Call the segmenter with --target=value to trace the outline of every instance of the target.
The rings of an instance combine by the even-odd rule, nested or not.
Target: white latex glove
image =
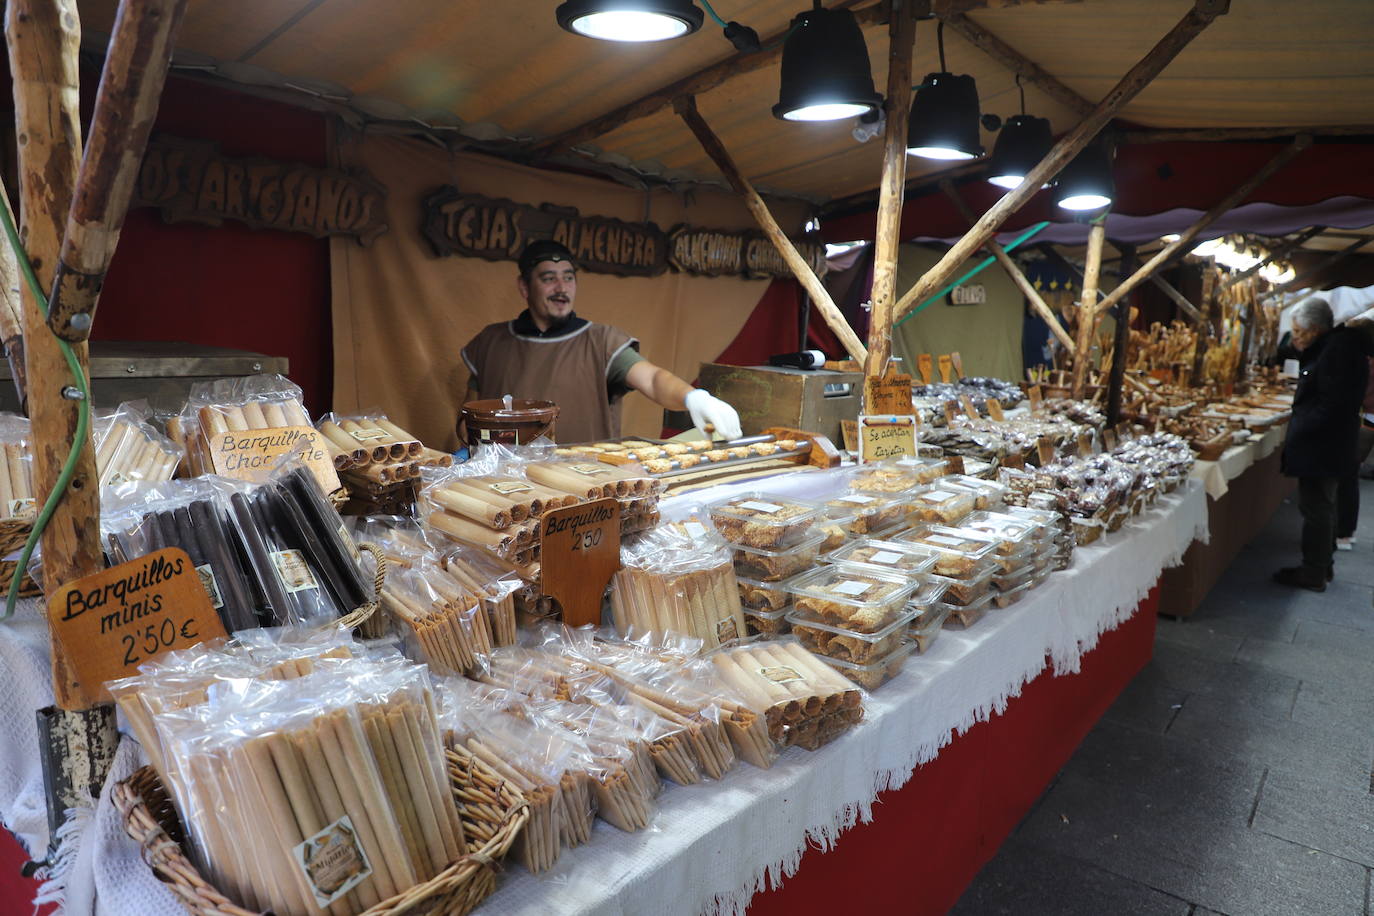
[[[692,419],[694,426],[709,438],[732,440],[741,438],[742,433],[738,414],[732,406],[702,389],[693,389],[685,396],[685,406]],[[714,427],[714,432],[708,430],[708,426]]]

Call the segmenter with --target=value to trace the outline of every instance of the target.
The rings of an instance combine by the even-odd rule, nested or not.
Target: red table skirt
[[[1047,668],[1009,703],[1006,712],[976,725],[942,749],[936,759],[918,768],[902,789],[881,793],[874,807],[874,820],[846,831],[829,854],[812,848],[804,855],[799,871],[780,886],[755,896],[748,909],[753,916],[795,916],[800,913],[847,912],[854,908],[876,913],[941,914],[950,909],[1117,696],[1152,656],[1159,591],[1157,585],[1124,624],[1102,636],[1097,646],[1083,657],[1080,673],[1057,677]],[[863,875],[888,876],[873,881]]]

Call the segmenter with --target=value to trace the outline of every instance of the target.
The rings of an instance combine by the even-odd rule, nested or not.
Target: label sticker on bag
[[[533,489],[530,485],[517,481],[506,481],[489,484],[489,489],[499,494],[505,495],[518,492],[527,491]]]
[[[352,890],[372,873],[372,868],[348,814],[343,816],[293,848],[293,858],[303,872],[312,894],[320,907],[328,907]]]
[[[735,619],[731,617],[717,621],[716,628],[718,641],[722,644],[730,642],[739,638],[738,628]]]
[[[379,428],[374,427],[372,428],[365,428],[351,431],[350,434],[355,440],[362,442],[389,438],[391,435],[384,430]]]
[[[691,521],[686,521],[683,526],[687,535],[692,538],[700,538],[706,535],[706,527],[699,522]]]
[[[11,500],[8,504],[8,517],[15,518],[22,518],[36,515],[36,502],[34,498],[20,498]]]
[[[610,468],[606,465],[588,464],[578,464],[570,466],[572,470],[585,476],[601,476],[610,472]]]
[[[804,680],[803,676],[794,668],[787,666],[773,666],[771,667],[761,667],[757,670],[759,675],[777,683],[784,683],[795,680]]]
[[[859,494],[848,495],[840,498],[836,501],[854,504],[865,505],[878,501],[876,497]]]
[[[206,591],[214,608],[219,609],[224,606],[224,601],[211,565],[207,563],[195,568]]]
[[[318,584],[301,551],[293,549],[271,552],[272,561],[287,592],[294,592],[318,588]]]
[[[926,542],[948,547],[953,547],[958,548],[963,546],[964,542],[958,539],[942,535],[929,535],[922,539]]]

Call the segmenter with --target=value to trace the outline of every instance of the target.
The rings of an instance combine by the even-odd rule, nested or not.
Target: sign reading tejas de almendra
[[[791,277],[791,272],[771,242],[760,232],[707,229],[683,225],[666,232],[651,222],[631,222],[604,216],[584,216],[575,208],[544,204],[537,206],[465,192],[448,184],[431,193],[424,201],[422,231],[438,257],[458,255],[495,260],[517,260],[525,245],[537,239],[553,239],[570,248],[583,270],[627,276],[657,276],[669,269],[708,276]],[[810,236],[792,240],[817,275],[825,274],[825,247],[819,239]]]

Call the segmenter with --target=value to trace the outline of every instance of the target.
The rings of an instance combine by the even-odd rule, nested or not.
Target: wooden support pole
[[[595,118],[543,141],[534,147],[534,155],[545,157],[608,133],[631,121],[652,115],[672,105],[681,97],[700,95],[734,77],[770,66],[781,57],[784,39],[791,30],[790,24],[788,29],[760,41],[763,49],[756,52],[740,52]],[[881,2],[854,13],[860,27],[881,23],[888,14],[888,4]],[[855,5],[859,0],[843,0],[829,6],[833,9],[843,9]]]
[[[1325,227],[1318,226],[1308,228],[1292,239],[1287,240],[1276,246],[1268,256],[1251,267],[1228,278],[1221,288],[1224,291],[1233,287],[1255,275],[1264,267],[1276,260],[1284,258],[1310,240],[1323,232]]]
[[[1202,319],[1202,315],[1198,308],[1194,305],[1168,281],[1158,274],[1152,274],[1149,279],[1151,283],[1161,290],[1194,324],[1199,324]]]
[[[1108,426],[1113,426],[1120,421],[1122,401],[1122,390],[1129,359],[1131,316],[1130,299],[1123,299],[1117,311],[1112,364],[1109,375],[1106,414]],[[1135,270],[1138,259],[1137,246],[1118,243],[1113,243],[1121,254],[1121,260],[1118,266],[1118,281],[1129,275]]]
[[[1248,374],[1248,366],[1254,333],[1262,308],[1253,286],[1248,291],[1248,300],[1245,315],[1241,349],[1236,376],[1236,381],[1241,382],[1245,380]]]
[[[1092,353],[1092,343],[1095,330],[1102,250],[1105,239],[1105,216],[1092,224],[1089,234],[1084,273],[1084,282],[1078,314],[1077,343],[1073,366],[1071,397],[1079,400],[1084,396]]]
[[[172,39],[188,0],[121,0],[107,51],[81,169],[66,222],[63,242],[51,295],[48,324],[54,333],[72,342],[88,339],[103,281],[113,256],[157,111],[172,53]]]
[[[43,289],[50,289],[81,157],[78,56],[81,32],[75,0],[12,0],[7,4],[5,28],[13,85],[19,155],[21,238]],[[73,710],[69,666],[56,640],[51,640],[53,686],[59,707],[38,711],[40,735],[52,742],[44,747],[50,830],[54,836],[67,808],[79,806],[102,788],[118,740],[112,704],[85,711]],[[32,435],[34,490],[40,504],[51,494],[76,435],[79,403],[62,395],[71,378],[57,338],[49,332],[41,305],[26,283],[20,285]],[[80,444],[75,476],[41,537],[48,589],[104,568],[99,538],[99,490],[90,435]],[[86,346],[73,346],[83,372],[87,368]]]
[[[1016,263],[999,243],[990,238],[983,247],[991,253],[1030,303],[1032,308],[1043,320],[1071,357],[1077,352],[1076,343],[1064,328],[1058,318]],[[940,186],[970,225],[976,222],[972,212],[951,181],[943,180]]]
[[[821,281],[778,224],[761,197],[739,170],[729,153],[698,111],[693,97],[687,96],[674,101],[674,108],[737,193],[742,196],[747,207],[813,301],[827,324],[836,335],[852,359],[861,365],[866,365],[867,350],[836,305]]]
[[[1194,357],[1190,377],[1191,387],[1204,387],[1206,382],[1204,376],[1205,358],[1211,333],[1211,325],[1214,308],[1216,275],[1214,269],[1205,269],[1202,276],[1201,310],[1203,319],[1198,323]]]
[[[1240,203],[1267,180],[1310,145],[1312,139],[1308,136],[1300,136],[1269,161],[1262,168],[1205,213],[1175,240],[1156,253],[1131,276],[1121,283],[1102,303],[1102,307],[1109,308],[1177,255],[1190,249],[1194,240],[1210,224]]]
[[[1284,284],[1276,287],[1265,296],[1265,301],[1278,297],[1292,289],[1301,289],[1310,279],[1327,270],[1369,243],[1374,241],[1374,237],[1366,236],[1351,241],[1345,248],[1338,250]]]
[[[947,24],[973,45],[983,51],[990,57],[1081,117],[1089,116],[1094,110],[1094,104],[1077,93],[995,35],[962,13],[957,13],[943,19]]]
[[[874,269],[871,293],[872,308],[868,336],[868,350],[865,372],[869,377],[881,377],[885,375],[890,357],[893,331],[892,312],[896,296],[896,281],[900,240],[900,222],[907,157],[906,142],[912,90],[912,58],[916,27],[912,0],[890,0],[888,74],[883,164],[880,185],[880,197],[876,220]]]
[[[1135,66],[1130,69],[1084,120],[1057,141],[1046,156],[1025,178],[1019,186],[1006,194],[899,300],[893,319],[899,320],[951,280],[965,260],[984,244],[1007,218],[1018,210],[1082,150],[1123,106],[1133,98],[1218,16],[1226,12],[1229,0],[1195,0],[1195,5]]]

